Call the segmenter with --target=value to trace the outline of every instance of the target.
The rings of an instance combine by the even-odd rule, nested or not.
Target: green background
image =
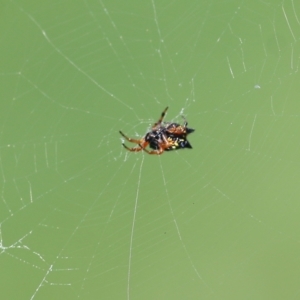
[[[300,4],[294,0],[170,1],[94,1],[2,1],[0,16],[1,55],[0,60],[0,270],[1,299],[283,299],[298,299],[300,295],[300,205],[299,172],[300,86],[299,70]],[[182,122],[182,113],[196,131],[188,137],[194,149],[169,152],[159,156],[151,156],[144,152],[131,153],[122,148],[119,130],[132,137],[143,136],[168,105],[167,121]]]

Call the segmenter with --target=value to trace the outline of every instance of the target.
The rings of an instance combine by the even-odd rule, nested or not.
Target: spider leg
[[[140,141],[136,141],[140,143],[137,146],[130,148],[123,143],[122,142],[123,147],[129,151],[134,152],[138,152],[142,150],[144,150],[145,146],[146,148],[148,144],[149,143],[144,140],[142,138]]]
[[[161,116],[157,122],[151,127],[154,128],[158,125],[161,124],[165,116],[166,112],[168,109],[168,108],[167,106],[163,112],[162,112]]]
[[[163,153],[165,151],[163,150],[165,149],[161,148],[157,150],[152,150],[150,151],[145,148],[143,148],[140,144],[138,145],[142,148],[140,149],[143,150],[147,153],[150,154],[159,155]]]
[[[130,138],[125,135],[122,131],[119,131],[120,134],[128,141],[133,143],[140,144],[142,141],[142,139],[139,140]]]
[[[182,115],[182,117],[184,121],[183,127],[186,128],[188,124],[188,123],[185,117]]]
[[[123,143],[122,142],[123,147],[129,151],[132,152],[138,152],[142,150],[144,149],[141,147],[136,147],[130,148]]]

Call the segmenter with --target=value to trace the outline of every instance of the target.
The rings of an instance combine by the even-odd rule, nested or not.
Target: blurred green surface
[[[1,56],[0,61],[0,175],[1,299],[288,299],[299,299],[300,258],[299,145],[299,69],[300,5],[295,1],[153,1],[47,1],[4,1],[1,6],[0,29]],[[128,153],[121,145],[119,130],[132,137],[142,136],[158,118],[167,105],[169,109],[166,119],[182,123],[181,115],[186,116],[190,127],[197,130],[188,137],[194,149],[165,153],[161,156],[150,156],[145,153]]]

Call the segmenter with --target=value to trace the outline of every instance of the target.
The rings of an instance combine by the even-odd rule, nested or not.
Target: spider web
[[[299,284],[299,163],[299,70],[300,4],[293,0],[171,1],[44,1],[38,2],[5,1],[1,11],[1,91],[0,155],[1,199],[0,203],[1,291],[3,299],[297,299],[300,293]],[[165,153],[160,156],[128,152],[122,147],[119,129],[134,139],[143,136],[160,115],[166,106],[170,106],[165,120],[182,123],[182,114],[196,131],[188,137],[193,148]]]

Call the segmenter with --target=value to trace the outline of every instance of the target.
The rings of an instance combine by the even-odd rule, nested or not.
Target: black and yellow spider
[[[177,123],[163,122],[164,117],[168,108],[166,107],[158,121],[152,126],[151,131],[147,132],[145,136],[140,139],[133,139],[128,137],[121,131],[119,131],[122,136],[128,141],[137,144],[137,146],[132,148],[127,147],[123,142],[122,145],[128,150],[132,152],[137,152],[143,150],[149,154],[153,154],[160,155],[165,151],[169,151],[192,147],[187,139],[187,135],[195,131],[192,129],[187,127],[188,124],[185,118],[183,116],[184,122],[183,126]],[[145,148],[149,145],[152,150],[148,150]]]

